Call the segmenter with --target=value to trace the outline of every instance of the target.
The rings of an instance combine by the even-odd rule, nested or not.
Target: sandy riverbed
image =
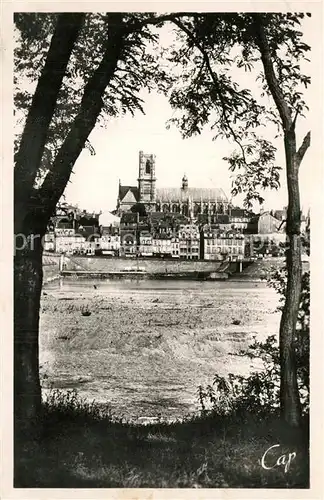
[[[113,413],[135,419],[160,416],[164,418],[181,417],[197,409],[197,390],[199,385],[211,383],[215,374],[224,375],[230,372],[245,374],[251,369],[251,360],[238,354],[248,346],[254,335],[260,339],[278,332],[280,315],[275,311],[279,297],[263,283],[231,283],[130,281],[126,282],[96,282],[97,290],[93,286],[93,282],[72,282],[66,281],[48,286],[42,300],[42,310],[40,320],[40,353],[41,373],[46,375],[45,385],[63,389],[75,387],[82,396],[104,403],[110,403]],[[92,314],[86,317],[80,313],[85,306]],[[239,325],[232,324],[234,320],[239,320]]]

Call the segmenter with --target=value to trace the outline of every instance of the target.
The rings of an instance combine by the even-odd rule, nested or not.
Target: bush
[[[106,405],[100,405],[94,401],[90,402],[84,398],[80,397],[75,389],[71,389],[64,391],[60,389],[51,389],[43,402],[43,413],[46,421],[50,420],[61,421],[65,420],[72,422],[77,420],[90,421],[112,420],[112,416],[110,407]]]
[[[278,339],[274,335],[268,337],[265,342],[259,342],[255,339],[246,352],[241,353],[253,359],[261,359],[263,363],[263,370],[253,372],[247,377],[231,374],[227,378],[216,375],[212,384],[205,387],[200,386],[198,390],[198,398],[202,414],[211,413],[219,415],[226,415],[230,414],[243,416],[248,413],[252,413],[262,418],[279,412],[280,368],[280,357]],[[303,414],[308,414],[309,410],[309,331],[310,309],[310,275],[307,271],[302,278],[302,288],[296,333],[295,344],[298,383]],[[283,268],[272,275],[268,283],[281,295],[279,309],[282,310],[285,294],[287,276],[286,269]]]

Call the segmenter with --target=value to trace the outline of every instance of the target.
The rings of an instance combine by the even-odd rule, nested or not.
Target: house
[[[258,235],[261,239],[267,237],[272,237],[280,241],[285,238],[285,234],[284,221],[280,221],[275,217],[268,211],[261,213],[253,216],[244,232],[247,234],[251,234]]]
[[[277,210],[273,211],[272,215],[277,219],[280,221],[282,221],[286,220],[287,216],[287,208],[285,208],[281,210]]]
[[[141,230],[139,233],[139,245],[138,252],[140,256],[145,257],[152,257],[153,255],[153,239],[151,233],[147,230]]]
[[[44,251],[53,252],[55,251],[55,236],[54,231],[50,231],[52,232],[47,232],[44,237]]]
[[[171,252],[172,258],[180,258],[180,251],[179,238],[177,237],[172,237],[171,240]]]
[[[223,231],[213,226],[205,226],[202,233],[204,241],[203,248],[203,258],[206,260],[242,260],[245,252],[245,243],[244,234],[238,230]]]
[[[244,209],[236,208],[230,208],[228,218],[228,222],[231,228],[234,229],[238,229],[242,231],[246,229],[247,228],[250,221],[254,214]]]
[[[152,238],[152,251],[154,256],[157,257],[171,257],[172,255],[172,251],[173,247],[172,242],[172,237],[170,234],[162,233],[155,233]]]
[[[111,226],[106,227],[102,225],[101,230],[101,236],[98,243],[103,254],[106,255],[118,256],[120,252],[120,238],[119,229],[115,227]]]
[[[79,233],[78,233],[73,229],[57,229],[55,236],[55,251],[58,253],[66,253],[71,255],[76,252],[80,251],[86,241],[85,237]]]
[[[180,258],[185,259],[198,260],[200,255],[200,236],[199,229],[196,225],[188,223],[190,224],[180,225],[178,233],[179,245],[179,254]]]
[[[122,214],[120,222],[120,255],[129,256],[137,256],[137,248],[139,221],[139,214],[130,212]]]

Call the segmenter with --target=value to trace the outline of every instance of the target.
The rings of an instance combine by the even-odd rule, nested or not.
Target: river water
[[[41,373],[47,377],[44,386],[62,389],[76,388],[81,396],[111,406],[114,414],[139,421],[160,417],[168,419],[182,417],[197,410],[197,386],[211,384],[215,374],[226,376],[230,372],[244,375],[261,366],[240,353],[256,338],[261,340],[270,335],[278,333],[280,316],[276,309],[278,305],[278,294],[262,282],[223,282],[151,280],[107,280],[103,281],[63,279],[47,285],[42,301],[42,310],[40,318],[40,353]],[[88,311],[90,316],[83,316],[84,311]]]

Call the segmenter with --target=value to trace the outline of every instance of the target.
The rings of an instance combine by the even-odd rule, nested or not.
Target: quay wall
[[[93,257],[87,257],[73,256],[65,259],[65,270],[70,271],[86,271],[108,273],[121,272],[128,268],[137,269],[137,267],[149,273],[163,273],[174,274],[190,272],[216,272],[223,262],[212,261],[178,260],[144,259],[111,258]]]
[[[60,273],[59,267],[60,257],[59,255],[49,255],[45,254],[44,256],[43,254],[43,282],[46,283],[58,278]]]

